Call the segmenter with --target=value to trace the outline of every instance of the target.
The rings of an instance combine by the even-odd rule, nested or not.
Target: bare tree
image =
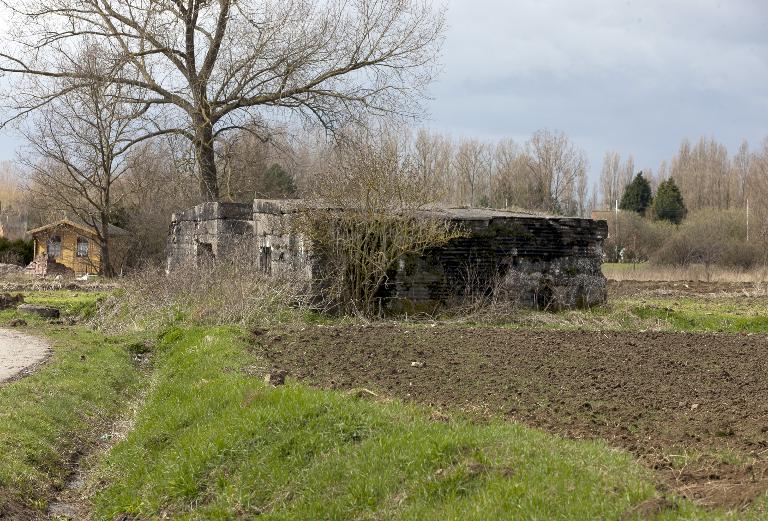
[[[763,244],[768,244],[768,138],[765,138],[762,142],[757,150],[750,154],[748,184],[748,191],[751,197],[750,204],[750,222],[754,232],[750,232],[750,237],[757,236],[763,241]]]
[[[702,138],[692,147],[687,139],[683,141],[677,154],[672,160],[670,174],[677,182],[689,209],[694,210],[706,208],[728,209],[737,198],[736,190],[738,186],[730,176],[730,165],[726,147],[713,139]]]
[[[743,140],[737,152],[734,156],[732,162],[732,176],[736,185],[736,203],[740,206],[745,206],[748,198],[748,189],[750,169],[750,154],[748,142]]]
[[[581,178],[586,176],[587,160],[584,152],[576,148],[572,142],[561,132],[552,132],[548,130],[540,130],[535,133],[527,144],[528,167],[531,174],[536,200],[536,208],[559,214],[564,213],[577,213],[576,194]]]
[[[523,149],[511,139],[503,139],[496,144],[494,151],[493,201],[496,206],[505,208],[512,206],[523,208],[534,208],[535,204],[531,182],[531,176],[528,166],[528,158]]]
[[[464,234],[446,220],[432,215],[431,205],[438,202],[439,192],[431,183],[425,183],[418,159],[408,135],[400,129],[384,128],[379,132],[353,132],[332,151],[325,175],[317,177],[313,191],[318,200],[304,211],[295,223],[298,230],[312,241],[314,254],[326,257],[333,268],[325,272],[321,282],[328,305],[350,312],[360,312],[368,315],[380,312],[380,293],[399,263]]]
[[[421,128],[416,135],[413,153],[417,168],[423,184],[433,187],[436,191],[436,200],[446,200],[455,198],[452,183],[452,171],[453,145],[450,139],[438,134],[432,134]]]
[[[634,158],[630,155],[622,166],[620,153],[613,151],[605,153],[600,178],[600,183],[602,194],[602,204],[604,209],[611,209],[621,198],[626,187],[632,180],[634,176]]]
[[[144,130],[141,117],[144,111],[143,107],[122,101],[131,95],[128,86],[95,80],[83,85],[65,77],[58,88],[64,93],[42,107],[39,118],[23,131],[32,153],[19,156],[29,171],[29,188],[33,196],[30,200],[66,215],[75,216],[93,228],[99,241],[101,250],[101,272],[106,275],[113,275],[110,253],[111,240],[109,227],[115,208],[121,201],[113,192],[114,185],[127,170],[127,152],[137,142],[137,138]],[[101,77],[97,53],[87,49],[81,56],[77,71],[82,76]]]
[[[484,182],[489,179],[491,156],[487,145],[475,139],[460,141],[454,159],[456,173],[460,183],[459,188],[462,195],[463,202],[471,207],[476,205],[479,200],[477,196],[478,192],[482,189]]]
[[[330,129],[365,115],[417,115],[423,87],[431,81],[443,33],[444,15],[424,0],[152,0],[1,0],[12,14],[10,39],[0,53],[0,72],[15,74],[23,82],[12,92],[15,111],[5,122],[45,106],[65,93],[94,81],[129,86],[132,92],[123,99],[146,108],[157,125],[147,136],[175,133],[185,136],[194,145],[204,198],[217,200],[219,193],[214,144],[217,137],[228,130],[242,129],[257,116],[294,114]],[[111,66],[95,77],[78,72],[75,50],[85,38],[94,41],[108,58]],[[47,79],[71,79],[51,84]]]
[[[129,254],[126,260],[128,267],[165,263],[169,216],[173,213],[183,210],[200,202],[199,181],[192,165],[195,157],[190,157],[189,144],[182,138],[168,136],[163,139],[147,141],[131,150],[127,163],[127,170],[114,185],[113,192],[126,212],[125,226],[131,232]]]

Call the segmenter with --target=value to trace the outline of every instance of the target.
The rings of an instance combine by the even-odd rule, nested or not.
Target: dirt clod
[[[265,376],[265,382],[270,385],[275,386],[280,386],[285,384],[285,379],[288,374],[287,370],[278,369],[270,373]]]

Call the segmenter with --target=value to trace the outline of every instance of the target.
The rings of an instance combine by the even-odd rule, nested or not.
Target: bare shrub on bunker
[[[372,315],[381,313],[383,293],[399,262],[409,255],[418,255],[462,235],[462,231],[445,219],[430,216],[427,210],[442,197],[438,184],[420,169],[410,139],[398,128],[384,127],[376,130],[356,129],[349,131],[330,154],[327,171],[316,179],[313,188],[315,200],[308,201],[307,211],[301,212],[295,224],[299,231],[312,242],[315,255],[329,267],[319,281],[325,305],[339,311]]]

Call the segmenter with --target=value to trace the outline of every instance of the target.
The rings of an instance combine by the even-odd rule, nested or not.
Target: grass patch
[[[94,512],[97,519],[112,519],[124,513],[142,518],[209,519],[369,519],[616,519],[656,493],[645,472],[627,455],[597,442],[569,441],[518,425],[497,421],[477,425],[459,417],[446,421],[432,421],[428,410],[396,402],[377,403],[339,392],[321,391],[291,382],[279,388],[267,387],[257,374],[239,328],[199,328],[190,330],[176,329],[165,335],[156,352],[154,381],[133,432],[110,453],[96,476],[107,485],[96,495]],[[678,502],[674,509],[660,513],[659,519],[721,519],[729,514],[700,511],[687,502]]]
[[[81,292],[65,290],[25,292],[25,302],[35,304],[51,306],[60,309],[62,315],[75,318],[82,320],[86,320],[95,316],[99,303],[105,299],[109,294],[105,292]]]
[[[624,280],[647,281],[696,281],[730,283],[759,283],[768,281],[768,269],[764,266],[756,267],[749,269],[743,269],[732,267],[706,266],[699,264],[691,264],[683,266],[675,266],[655,265],[647,262],[639,263],[602,263],[603,274],[609,279],[620,281]]]
[[[666,298],[634,297],[617,298],[605,305],[586,310],[570,310],[554,312],[540,312],[531,310],[517,309],[507,315],[481,314],[472,320],[462,319],[455,322],[461,325],[474,326],[495,326],[516,329],[614,331],[647,331],[749,333],[768,333],[768,300],[765,296],[755,297],[703,297],[696,298],[671,296]]]
[[[53,353],[50,360],[36,373],[23,379],[0,386],[0,501],[15,501],[27,507],[42,511],[54,491],[62,486],[71,468],[72,461],[94,443],[99,435],[120,411],[127,397],[137,390],[139,374],[126,347],[130,343],[124,338],[109,338],[81,328],[53,328],[36,321],[35,333],[50,339],[53,345]]]

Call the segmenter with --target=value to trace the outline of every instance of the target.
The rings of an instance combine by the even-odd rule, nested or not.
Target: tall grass
[[[285,322],[306,309],[306,299],[302,280],[294,274],[270,275],[261,272],[255,264],[247,259],[238,257],[228,262],[213,262],[166,273],[162,267],[148,267],[124,279],[123,287],[103,303],[95,325],[110,331],[148,331],[157,332],[178,324],[201,325],[216,325],[231,324],[245,326]]]
[[[689,281],[733,283],[757,283],[768,282],[768,266],[762,266],[749,269],[742,269],[733,267],[709,266],[701,264],[691,264],[683,266],[670,266],[656,265],[649,263],[627,263],[623,264],[615,263],[604,263],[603,268],[603,273],[609,280],[622,281]]]

